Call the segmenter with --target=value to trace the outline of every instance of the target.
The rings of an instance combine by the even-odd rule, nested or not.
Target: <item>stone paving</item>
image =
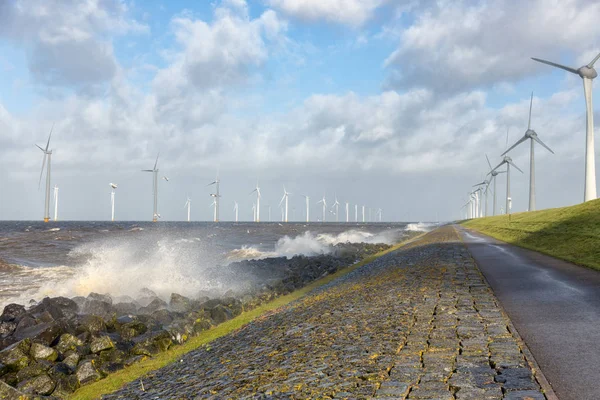
[[[140,381],[131,383],[104,399],[378,399],[445,399],[472,400],[517,399],[540,400],[545,399],[490,289],[452,227],[444,227],[397,251],[389,254],[334,281],[291,305],[251,323],[242,329],[184,356],[181,361],[149,374]]]

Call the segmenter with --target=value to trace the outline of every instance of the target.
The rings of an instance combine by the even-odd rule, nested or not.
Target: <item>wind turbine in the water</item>
[[[362,221],[364,224],[365,220],[365,205],[363,205],[362,208]]]
[[[56,222],[58,218],[58,194],[59,190],[58,186],[55,185],[54,188],[54,221]]]
[[[159,153],[158,153],[153,169],[147,170],[141,170],[144,172],[153,172],[153,195],[154,199],[153,204],[153,217],[152,222],[157,222],[157,219],[160,218],[157,207],[158,205],[158,174],[159,170],[157,167],[159,157]],[[164,177],[165,181],[168,181],[168,178]]]
[[[283,222],[288,222],[288,201],[289,195],[292,193],[287,192],[285,186],[283,187],[284,193],[282,198],[280,201],[279,205],[281,208],[281,206],[285,199],[284,219],[283,217],[282,219]]]
[[[234,201],[234,208],[235,218],[235,222],[238,222],[238,219],[239,207],[238,203]]]
[[[510,165],[522,173],[524,172],[514,164],[511,158],[505,155],[502,161],[494,168],[493,168],[492,172],[496,170],[503,165],[506,164],[507,168],[506,171],[507,175],[506,194],[506,213],[510,213],[512,198],[511,200],[510,185]],[[507,144],[508,142],[508,130],[507,132]]]
[[[251,192],[249,193],[251,194],[255,192],[257,193],[257,200],[255,206],[255,213],[254,222],[260,222],[260,200],[261,196],[260,189],[258,185],[258,180],[255,189]]]
[[[531,95],[529,114],[528,126],[527,130],[522,138],[504,152],[502,155],[503,156],[520,144],[530,139],[530,175],[529,198],[529,211],[536,211],[535,186],[535,172],[534,149],[534,142],[537,142],[553,154],[555,153],[545,144],[540,140],[536,132],[531,127],[532,104],[533,96],[533,91]]]
[[[349,221],[349,202],[345,202],[345,207],[346,219],[346,223],[350,222]]]
[[[187,222],[190,222],[191,212],[191,200],[188,195],[185,205],[184,206],[185,209],[187,206]]]
[[[256,205],[257,204],[253,203],[252,212],[253,210],[253,221],[256,222],[257,222],[256,217]]]
[[[355,222],[358,222],[358,204],[355,204]]]
[[[338,201],[337,196],[335,196],[335,201],[332,206],[332,210],[334,207],[335,209],[336,222],[339,222],[339,207],[340,203]]]
[[[382,222],[382,209],[380,208],[378,208],[377,212],[378,218],[378,222]]]
[[[117,188],[117,184],[111,183],[110,182],[111,192],[111,221],[114,221],[114,219],[115,211],[114,213],[115,207],[115,189]]]
[[[214,213],[213,221],[215,221],[216,217],[216,197],[215,199],[213,195],[213,202],[208,206],[210,207],[214,207],[215,215]]]
[[[326,214],[326,205],[327,207],[325,196],[323,196],[322,200],[318,201],[317,204],[323,203],[322,204],[322,222],[325,222]]]
[[[309,220],[309,207],[310,197],[306,195],[303,195],[301,196],[305,197],[306,207],[306,221],[308,224]]]
[[[220,213],[219,214],[220,196],[220,182],[219,175],[217,172],[216,180],[206,186],[216,185],[216,192],[215,194],[211,194],[211,196],[215,198],[214,222],[219,222],[220,218],[219,219]]]
[[[596,199],[595,152],[594,141],[593,105],[592,104],[592,91],[593,81],[597,76],[597,72],[593,67],[600,57],[599,53],[590,63],[577,69],[569,67],[542,59],[532,58],[533,60],[562,69],[569,72],[580,76],[583,80],[584,91],[586,106],[586,142],[585,159],[586,157],[585,172],[584,201],[588,201]]]
[[[49,213],[50,202],[51,178],[51,162],[52,150],[49,150],[49,145],[54,125],[53,125],[50,131],[47,143],[45,148],[43,148],[36,144],[36,145],[44,154],[38,187],[39,188],[41,184],[41,180],[44,172],[44,168],[47,164],[46,171],[46,192],[45,201],[44,218],[44,222],[49,222],[50,218]]]

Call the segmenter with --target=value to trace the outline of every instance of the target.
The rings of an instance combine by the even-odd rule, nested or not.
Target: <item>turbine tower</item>
[[[260,222],[260,197],[261,199],[260,189],[258,185],[258,180],[255,189],[251,192],[249,193],[251,194],[255,192],[257,193],[257,200],[255,206],[255,213],[254,222]]]
[[[217,172],[216,180],[206,186],[216,185],[216,192],[215,194],[211,194],[211,196],[215,198],[215,211],[214,222],[219,222],[219,216],[220,196],[220,190],[219,186],[220,184],[219,173]]]
[[[597,78],[597,73],[593,66],[600,57],[599,53],[590,63],[577,69],[569,67],[542,59],[532,58],[535,61],[559,68],[574,74],[578,75],[583,79],[583,83],[586,106],[586,126],[585,175],[584,198],[584,202],[596,199],[596,188],[595,163],[594,131],[592,97],[592,89],[593,79]]]
[[[257,222],[256,217],[256,203],[253,203],[253,208],[252,206],[253,214],[253,221],[256,222]]]
[[[234,202],[234,206],[235,220],[236,224],[238,221],[239,206],[238,204],[235,200]]]
[[[522,173],[524,172],[520,169],[513,163],[511,158],[507,156],[504,156],[503,161],[496,166],[492,171],[492,172],[497,170],[500,167],[506,163],[507,169],[506,171],[507,175],[506,198],[506,206],[505,210],[510,210],[509,203],[511,202],[510,187],[510,166],[512,166]]]
[[[288,222],[288,198],[291,193],[287,192],[284,185],[283,190],[284,188],[284,193],[282,198],[279,204],[280,207],[284,201],[285,199],[285,207],[284,218],[282,218],[283,222]]]
[[[349,221],[349,202],[345,202],[345,207],[346,219],[346,223],[350,222]]]
[[[487,175],[491,175],[490,181],[492,178],[494,182],[494,186],[493,190],[494,194],[493,201],[493,216],[497,215],[496,214],[496,179],[497,175],[501,173],[505,173],[507,171],[496,171],[493,169],[488,157],[486,153],[486,158],[490,171]]]
[[[358,222],[358,204],[355,204],[355,222]]]
[[[55,185],[54,188],[54,221],[56,222],[58,218],[58,194],[59,190],[58,186]]]
[[[325,222],[326,214],[326,205],[327,207],[325,196],[323,196],[322,200],[318,201],[317,204],[322,203],[322,222]]]
[[[149,170],[142,170],[142,172],[153,172],[153,194],[154,198],[153,207],[153,217],[152,222],[157,222],[157,219],[161,216],[159,216],[157,207],[158,203],[158,174],[159,170],[157,166],[159,155],[158,153],[153,169]],[[164,177],[162,178],[168,181],[168,178]]]
[[[485,189],[483,193],[485,194],[485,211],[484,216],[487,217],[488,215],[488,189],[491,181],[485,180],[484,181],[475,185],[472,187],[485,186]]]
[[[114,221],[115,199],[115,189],[117,188],[117,184],[111,183],[110,182],[111,192],[111,221]]]
[[[335,196],[335,201],[333,205],[332,204],[332,209],[335,208],[336,223],[337,222],[339,222],[339,207],[340,203],[338,201],[337,196]]]
[[[189,222],[192,220],[190,219],[191,213],[191,200],[188,195],[185,205],[184,206],[185,209],[187,206],[187,222]]]
[[[364,224],[365,220],[365,207],[363,204],[362,209],[362,221]]]
[[[534,142],[537,142],[553,154],[555,153],[545,144],[540,140],[536,132],[531,129],[532,102],[533,98],[533,91],[531,95],[528,125],[527,130],[524,135],[524,136],[502,154],[503,156],[520,144],[530,139],[530,174],[529,197],[529,211],[536,211],[535,186],[535,172],[534,149]]]
[[[51,178],[51,162],[52,150],[48,149],[54,125],[53,125],[50,131],[47,143],[45,148],[43,148],[36,144],[36,145],[44,154],[38,187],[39,190],[45,166],[47,165],[46,170],[46,192],[45,201],[44,218],[44,222],[49,222],[50,218],[49,213],[50,202]]]
[[[310,199],[309,196],[305,195],[301,195],[304,197],[305,197],[306,205],[306,222],[308,223],[310,221],[309,218],[309,203]]]
[[[211,204],[214,208],[213,218],[213,222],[218,222],[218,198],[216,194],[210,194],[211,197],[213,197],[213,201]]]

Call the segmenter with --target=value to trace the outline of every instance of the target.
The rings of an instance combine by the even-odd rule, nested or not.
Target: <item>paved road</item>
[[[540,254],[503,243],[486,236],[458,227],[462,237],[501,304],[533,354],[541,369],[560,399],[595,400],[600,399],[600,273]]]

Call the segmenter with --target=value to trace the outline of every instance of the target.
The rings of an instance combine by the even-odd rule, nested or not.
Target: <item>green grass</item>
[[[571,262],[594,269],[600,270],[600,199],[574,206],[523,213],[512,214],[510,221],[507,215],[463,221],[463,225],[503,241],[553,256]]]
[[[203,332],[198,336],[192,338],[184,344],[173,347],[167,351],[156,355],[110,375],[102,380],[82,387],[68,398],[73,400],[96,399],[103,395],[117,390],[127,383],[140,379],[149,372],[163,367],[179,360],[182,355],[209,343],[216,339],[239,329],[253,320],[302,297],[314,289],[324,285],[339,277],[344,275],[380,257],[397,249],[421,236],[420,235],[405,242],[400,243],[386,250],[370,256],[351,266],[313,282],[305,287],[289,294],[275,299],[250,311],[244,312],[238,316],[211,329]]]

